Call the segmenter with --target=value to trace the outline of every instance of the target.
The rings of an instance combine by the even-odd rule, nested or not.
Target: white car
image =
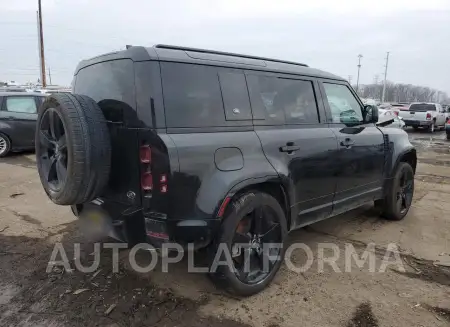
[[[394,120],[392,123],[384,127],[404,128],[405,127],[405,123],[402,119],[402,118],[398,116],[396,112],[391,110],[379,109],[379,120],[377,121],[381,122],[392,119]]]
[[[444,128],[446,121],[446,115],[445,111],[440,104],[434,103],[412,103],[409,107],[407,111],[400,111],[400,115],[403,119],[406,125],[407,126],[411,126],[417,129],[421,127],[427,128],[432,134],[435,129]]]

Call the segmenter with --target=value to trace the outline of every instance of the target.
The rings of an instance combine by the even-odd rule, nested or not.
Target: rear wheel
[[[430,133],[434,133],[435,129],[435,125],[433,122],[429,127],[429,131]]]
[[[5,135],[1,133],[0,134],[0,157],[5,157],[10,152],[11,148],[11,143],[8,137]]]
[[[411,205],[414,192],[414,171],[410,164],[406,162],[401,162],[398,167],[389,189],[387,192],[386,198],[382,201],[377,201],[376,204],[382,211],[382,216],[391,220],[402,220],[407,214]]]
[[[212,259],[210,276],[215,284],[229,292],[241,296],[249,296],[260,292],[272,281],[282,262],[284,251],[284,243],[287,233],[287,226],[284,212],[277,200],[268,194],[255,191],[241,194],[230,206],[221,228],[220,234],[214,243],[211,254],[215,255]],[[218,265],[219,261],[228,263]]]

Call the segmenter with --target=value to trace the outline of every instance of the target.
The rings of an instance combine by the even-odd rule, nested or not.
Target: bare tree
[[[395,83],[388,81],[386,82],[385,101],[388,102],[440,102],[445,104],[450,103],[450,99],[447,93],[427,87],[413,85],[409,84]],[[365,98],[370,98],[380,100],[381,98],[382,86],[377,84],[369,84],[365,85],[359,85],[358,95]]]

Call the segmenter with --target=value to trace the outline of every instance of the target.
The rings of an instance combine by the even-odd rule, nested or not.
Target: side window
[[[165,110],[167,127],[201,127],[226,126],[222,98],[217,69],[213,67],[199,65],[172,63],[161,62],[161,68]]]
[[[253,110],[254,118],[257,119],[265,119],[269,124],[280,125],[284,124],[285,120],[285,115],[283,110],[278,110],[274,105],[274,100],[277,94],[278,80],[276,77],[271,77],[256,75],[248,75],[247,78],[248,87]]]
[[[249,75],[247,79],[252,105],[255,111],[255,119],[264,119],[271,124],[281,124],[285,123],[292,124],[311,124],[319,122],[316,99],[315,98],[312,81],[295,80],[273,77]]]
[[[361,107],[357,100],[346,85],[338,84],[327,83],[323,83],[324,88],[328,103],[331,111],[332,119],[332,123],[355,123],[363,121],[363,117]]]
[[[9,112],[25,113],[29,113],[32,114],[37,113],[37,109],[36,104],[34,97],[19,96],[17,97],[11,96],[13,97],[6,97],[6,110]]]
[[[287,124],[311,124],[318,123],[319,121],[316,101],[313,88],[312,82],[306,81],[282,79],[278,79],[278,92],[274,99],[274,106],[284,109]]]
[[[219,72],[219,77],[225,111],[226,120],[251,120],[252,116],[245,77],[243,73],[225,72]]]

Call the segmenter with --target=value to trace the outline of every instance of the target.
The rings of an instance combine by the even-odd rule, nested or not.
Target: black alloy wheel
[[[40,150],[39,152],[43,175],[47,182],[50,190],[56,192],[60,191],[64,186],[67,180],[68,158],[66,131],[62,118],[55,108],[50,107],[44,112],[38,128],[39,128],[37,144]]]
[[[396,172],[389,187],[386,191],[387,193],[385,198],[380,200],[375,201],[375,206],[379,208],[383,217],[390,220],[402,220],[407,214],[411,206],[414,192],[414,171],[410,163],[404,162],[400,162],[396,170]]]
[[[209,249],[210,257],[210,270],[209,275],[215,285],[235,295],[242,296],[251,296],[265,289],[272,281],[283,262],[285,250],[285,243],[288,231],[286,215],[278,199],[269,194],[256,190],[251,190],[235,196],[228,206],[223,217],[220,229]]]
[[[403,215],[408,211],[411,205],[413,196],[414,186],[413,182],[414,180],[414,175],[412,171],[408,169],[402,169],[399,176],[399,180],[396,192],[397,199],[396,203],[398,212]]]
[[[270,244],[282,244],[282,236],[281,225],[276,221],[275,214],[270,207],[262,205],[256,208],[242,219],[239,223],[232,241],[232,257],[236,275],[243,284],[256,284],[263,281],[271,272],[274,267],[275,262],[272,258],[279,256],[281,252],[281,248],[277,247],[270,247]]]

